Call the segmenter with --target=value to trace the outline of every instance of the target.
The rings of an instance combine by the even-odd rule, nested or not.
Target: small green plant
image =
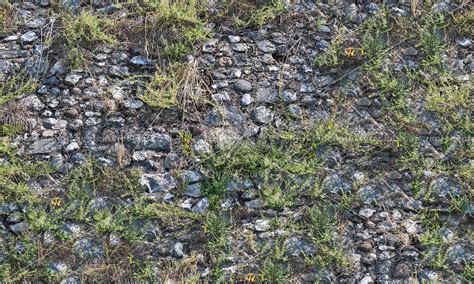
[[[152,1],[138,1],[132,5],[132,10],[136,11],[135,17],[122,20],[117,23],[118,28],[114,31],[118,38],[141,45],[153,56],[163,56],[171,62],[175,62],[181,59],[186,55],[192,53],[196,44],[200,41],[208,37],[209,32],[206,26],[207,21],[204,13],[205,7],[200,1],[192,0],[191,1],[185,0],[154,0]],[[126,29],[132,27],[132,31],[128,34],[122,32],[121,26],[125,26]],[[146,21],[142,21],[143,17]]]
[[[211,274],[212,279],[215,281],[219,281],[222,275],[221,266],[225,258],[225,256],[230,249],[228,243],[230,231],[231,228],[229,222],[222,216],[211,213],[211,214],[207,216],[203,226],[204,231],[208,238],[207,247],[211,255],[211,260],[214,264],[214,268]]]
[[[18,73],[1,84],[0,85],[0,106],[20,96],[34,92],[37,86],[36,81],[28,75],[26,71],[23,71]]]
[[[245,21],[245,25],[255,27],[261,27],[266,24],[275,19],[279,14],[283,13],[286,9],[285,4],[280,0],[271,0],[270,3],[258,9],[252,13],[247,21]]]
[[[262,267],[262,272],[264,281],[272,283],[286,283],[288,282],[289,274],[288,268],[286,264],[284,263],[275,261],[270,258],[268,258],[263,262]]]
[[[420,45],[423,52],[424,58],[422,62],[425,67],[438,69],[442,69],[442,65],[443,59],[442,54],[446,47],[446,42],[444,38],[443,32],[445,25],[445,20],[443,14],[428,14],[423,17],[421,21],[421,25],[419,33]]]
[[[192,140],[192,134],[189,132],[185,131],[181,131],[180,130],[179,135],[181,139],[181,149],[185,156],[190,156],[192,152],[191,142]]]
[[[0,137],[4,136],[9,137],[14,137],[23,132],[24,128],[20,125],[11,125],[5,124],[7,125],[0,125]]]
[[[346,38],[348,30],[343,26],[342,28],[338,30],[336,34],[332,40],[328,49],[315,57],[314,63],[318,66],[332,68],[330,67],[335,67],[343,64],[344,62],[342,55],[343,55],[343,44]]]
[[[88,11],[85,11],[78,16],[66,15],[63,16],[64,32],[64,37],[69,44],[85,47],[92,45],[103,43],[113,43],[117,41],[107,30],[111,26],[111,22]]]
[[[185,78],[184,77],[187,69],[187,65],[181,64],[174,64],[166,68],[157,70],[146,86],[145,94],[140,99],[153,108],[170,108],[176,106],[178,103],[178,96],[183,86]]]
[[[426,106],[428,110],[433,111],[437,113],[456,129],[461,129],[469,133],[470,125],[469,119],[465,120],[466,116],[469,117],[474,105],[470,97],[474,88],[470,83],[457,84],[446,79],[435,82],[430,82],[427,88]]]
[[[364,66],[365,70],[376,70],[382,66],[385,53],[388,47],[388,35],[389,29],[387,12],[383,10],[375,16],[370,18],[363,23],[362,30],[363,31],[362,40],[361,44],[364,51],[366,60]]]
[[[454,26],[460,33],[460,34],[469,36],[473,37],[474,36],[474,32],[472,28],[474,24],[474,12],[472,11],[468,11],[465,13],[461,13],[461,14],[454,17]]]
[[[108,43],[113,44],[117,42],[116,38],[108,31],[111,26],[111,21],[105,18],[96,15],[89,11],[86,11],[77,16],[66,14],[62,17],[62,21],[64,28],[64,39],[66,44],[67,54],[67,59],[69,60],[69,64],[74,68],[80,67],[84,62],[84,49],[92,48],[98,44]]]

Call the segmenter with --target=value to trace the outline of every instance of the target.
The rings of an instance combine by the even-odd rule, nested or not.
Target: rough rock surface
[[[16,1],[4,9],[15,17],[11,28],[0,25],[0,92],[10,79],[25,76],[35,81],[33,90],[18,89],[23,92],[3,103],[9,94],[0,93],[1,150],[0,167],[0,282],[38,281],[67,283],[123,281],[132,278],[142,281],[249,281],[328,283],[403,283],[432,282],[467,283],[473,281],[474,245],[472,235],[474,215],[472,184],[472,73],[474,69],[471,22],[463,22],[468,5],[463,1],[436,1],[430,6],[422,1],[361,1],[355,3],[319,1],[281,1],[280,6],[260,10],[282,15],[244,28],[219,18],[219,1],[209,1],[206,38],[198,40],[180,61],[187,64],[186,82],[174,104],[169,107],[153,107],[144,97],[145,93],[174,85],[171,73],[163,80],[159,71],[170,67],[160,54],[170,54],[171,48],[152,54],[152,43],[117,41],[93,45],[83,54],[84,66],[72,67],[61,43],[51,39],[64,30],[58,8],[78,16],[86,11],[115,21],[136,17],[134,8],[111,1]],[[433,28],[440,14],[452,23]],[[382,15],[393,25],[388,33],[378,34],[385,24]],[[12,114],[13,104],[22,106],[16,115]],[[145,41],[163,36],[146,34]],[[219,170],[231,168],[236,171],[222,174]],[[159,85],[147,85],[154,76]],[[442,47],[436,54],[432,48],[438,44]],[[377,51],[380,41],[388,45]],[[21,132],[10,132],[21,125]]]

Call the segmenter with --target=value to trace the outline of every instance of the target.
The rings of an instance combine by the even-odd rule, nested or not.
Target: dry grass
[[[16,102],[11,102],[0,106],[0,125],[7,125],[19,127],[23,130],[28,130],[32,128],[33,124],[32,120],[34,115],[29,111],[22,105]]]
[[[15,19],[15,12],[13,6],[10,5],[6,3],[4,4],[1,0],[0,2],[0,37],[3,36],[7,36],[12,33],[17,29],[17,27]]]

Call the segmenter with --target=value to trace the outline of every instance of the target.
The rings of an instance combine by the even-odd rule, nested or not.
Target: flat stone
[[[195,183],[201,181],[203,177],[202,177],[201,173],[197,171],[188,170],[186,171],[185,171],[181,174],[180,178],[182,182],[187,184],[190,183]]]
[[[269,220],[262,219],[258,219],[257,221],[256,219],[254,226],[254,230],[258,232],[263,232],[267,231],[271,228]]]
[[[197,198],[202,196],[201,188],[201,184],[199,183],[193,183],[195,184],[191,184],[186,187],[183,193],[184,195]]]
[[[197,204],[193,206],[191,210],[192,212],[201,213],[205,212],[209,207],[209,201],[207,197],[203,197]]]
[[[177,183],[176,181],[170,174],[166,173],[167,174],[144,174],[140,179],[140,184],[144,186],[148,189],[150,193],[159,192],[167,192],[177,187]]]
[[[249,81],[241,79],[237,79],[239,80],[236,80],[233,86],[234,90],[241,93],[246,93],[252,91],[252,85]]]
[[[137,145],[136,150],[153,150],[166,152],[170,152],[171,150],[171,145],[172,141],[171,137],[167,134],[155,133],[151,134],[149,134],[142,137],[133,137],[131,142],[135,142],[133,143]]]
[[[268,40],[264,40],[257,43],[257,48],[266,53],[274,53],[276,52],[276,48],[275,45]]]
[[[51,273],[64,276],[65,275],[66,275],[68,269],[67,265],[63,262],[51,262],[48,266],[48,271]]]
[[[179,242],[178,242],[173,245],[173,253],[176,257],[181,258],[184,256],[184,247],[183,243]]]
[[[125,101],[124,104],[125,107],[131,109],[139,109],[143,107],[144,105],[144,103],[142,101],[133,99],[129,99]]]
[[[81,80],[82,76],[83,75],[75,74],[68,74],[65,78],[65,82],[69,84],[70,85],[74,86],[75,85]]]
[[[376,212],[376,210],[368,208],[363,208],[365,209],[362,209],[357,213],[361,216],[368,219]]]
[[[251,114],[253,121],[257,124],[268,124],[273,118],[273,113],[268,109],[264,106],[261,106],[254,109]]]
[[[46,20],[43,18],[36,18],[30,21],[26,22],[26,27],[34,29],[39,28],[45,25],[46,24]]]
[[[27,222],[21,222],[10,226],[10,229],[15,233],[19,234],[24,232],[28,230],[29,226]]]
[[[143,56],[135,56],[131,58],[130,63],[136,66],[151,66],[153,65],[153,61]]]
[[[448,199],[459,196],[463,193],[461,188],[457,183],[450,179],[443,177],[441,177],[434,180],[430,183],[431,193],[435,198],[446,199]]]
[[[198,154],[208,154],[212,152],[212,149],[210,144],[204,140],[200,139],[201,140],[197,140],[192,146],[194,152]]]
[[[76,255],[80,258],[84,260],[94,260],[102,258],[104,255],[104,251],[102,247],[94,241],[89,239],[80,239],[74,243],[73,248]]]
[[[437,272],[427,269],[423,269],[419,272],[418,273],[418,278],[421,283],[431,283],[437,281],[439,277]]]
[[[40,37],[36,34],[37,33],[33,31],[29,31],[20,36],[20,40],[24,43],[30,43],[34,41]]]
[[[311,256],[315,253],[315,249],[314,245],[313,245],[306,240],[302,238],[296,236],[292,236],[287,239],[283,244],[286,250],[286,253],[288,256],[297,257]]]
[[[250,94],[244,94],[240,100],[240,104],[243,106],[247,106],[251,104],[254,100]]]
[[[41,139],[34,142],[34,143],[29,146],[28,151],[29,154],[44,154],[59,151],[61,150],[64,144],[64,142],[65,141],[61,142],[53,138],[47,138],[45,139]]]

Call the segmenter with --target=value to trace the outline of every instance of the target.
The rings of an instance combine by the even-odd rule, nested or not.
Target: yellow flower
[[[62,202],[62,199],[58,197],[55,197],[51,199],[51,204],[53,207],[57,207],[61,206]]]
[[[345,52],[346,56],[352,57],[355,56],[355,49],[351,47],[347,48],[346,47]]]

